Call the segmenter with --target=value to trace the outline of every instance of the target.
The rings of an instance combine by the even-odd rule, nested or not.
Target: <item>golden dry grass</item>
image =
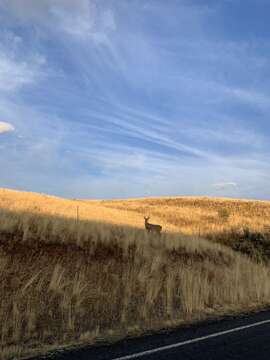
[[[22,192],[5,189],[0,189],[0,207],[14,211],[27,211],[39,214],[56,215],[74,219],[77,215],[77,208],[79,205],[79,216],[80,220],[87,220],[100,221],[111,224],[124,225],[141,228],[145,225],[141,213],[131,212],[128,208],[118,209],[104,205],[103,201],[93,200],[89,201],[77,200],[70,200],[34,193]],[[175,227],[168,224],[167,229],[169,231],[177,231]]]
[[[205,236],[211,233],[219,233],[231,229],[247,227],[253,231],[264,231],[266,227],[270,226],[270,201],[260,201],[216,198],[196,197],[178,197],[150,198],[123,200],[70,200],[34,193],[16,191],[5,189],[0,189],[0,207],[7,209],[18,211],[26,211],[51,215],[56,215],[71,218],[76,218],[77,206],[79,206],[79,215],[81,220],[89,220],[100,221],[112,224],[119,224],[142,228],[144,227],[143,216],[147,214],[151,216],[151,221],[157,222],[161,223],[167,232],[180,232],[186,235]],[[220,209],[226,209],[229,213],[229,217],[228,221],[224,221],[219,215]]]
[[[92,343],[100,339],[110,339],[176,325],[210,316],[248,309],[269,304],[270,300],[269,268],[220,244],[197,237],[196,227],[201,220],[201,234],[219,234],[231,227],[247,225],[257,232],[268,224],[261,214],[267,215],[270,208],[269,203],[257,202],[185,198],[118,201],[89,201],[67,200],[36,194],[0,190],[0,358],[7,359],[47,350],[54,347],[72,344]],[[143,231],[143,214],[151,214],[154,222],[160,222],[165,231],[160,238]],[[217,213],[219,208],[229,207],[230,217],[226,221]],[[80,222],[76,218],[76,212],[79,204]]]
[[[210,233],[220,233],[231,228],[247,227],[254,231],[264,231],[265,227],[270,226],[270,202],[266,201],[241,200],[235,199],[197,197],[196,197],[177,197],[173,198],[155,198],[127,200],[103,201],[102,205],[111,209],[126,210],[140,214],[148,214],[157,219],[162,223],[166,224],[166,228],[179,232],[188,235],[199,235],[204,236]],[[230,216],[226,222],[220,215],[220,210],[226,210]]]

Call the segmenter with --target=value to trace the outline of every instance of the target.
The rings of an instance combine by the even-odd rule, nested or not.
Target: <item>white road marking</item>
[[[265,324],[270,323],[270,319],[266,320],[235,328],[228,330],[223,331],[200,337],[180,342],[160,347],[140,352],[129,355],[124,356],[112,359],[113,360],[127,360],[134,359],[155,353],[175,348],[182,347],[182,346],[198,342],[217,337],[236,332],[242,331],[242,330],[250,328],[259,326]]]

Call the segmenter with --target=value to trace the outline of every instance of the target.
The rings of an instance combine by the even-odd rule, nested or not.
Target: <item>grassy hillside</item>
[[[176,198],[144,199],[139,200],[115,201],[105,201],[101,204],[109,209],[117,209],[120,211],[127,211],[142,215],[149,214],[163,224],[167,230],[187,235],[200,237],[229,246],[234,250],[239,251],[251,257],[258,262],[264,262],[268,263],[270,259],[270,202],[264,201],[260,201],[210,198],[180,197]]]
[[[72,218],[77,217],[77,208],[79,205],[79,215],[81,220],[91,220],[100,221],[113,224],[120,224],[143,228],[143,216],[147,214],[151,216],[151,220],[162,223],[166,231],[173,232],[180,232],[187,235],[206,236],[212,233],[219,234],[230,229],[248,228],[253,232],[264,232],[270,228],[270,202],[266,201],[240,200],[230,199],[198,197],[152,198],[124,200],[70,200],[34,193],[21,192],[4,189],[0,189],[0,207],[11,210],[20,211],[28,211],[51,215],[57,215]]]
[[[159,219],[168,226],[173,226],[176,230],[188,235],[200,235],[204,236],[210,233],[220,233],[230,228],[248,227],[254,231],[263,231],[266,227],[270,225],[270,202],[263,201],[241,200],[216,198],[192,197],[178,197],[174,198],[155,198],[128,200],[102,201],[101,204],[110,209],[126,210],[137,213],[143,214],[147,213]]]
[[[74,219],[79,215],[80,220],[100,221],[103,223],[129,226],[139,228],[144,228],[144,222],[143,218],[146,214],[151,216],[150,222],[159,223],[163,226],[163,232],[180,234],[195,237],[203,238],[226,245],[251,257],[258,262],[269,262],[270,256],[270,202],[264,201],[239,200],[216,198],[191,197],[157,198],[105,201],[69,200],[33,193],[27,193],[0,189],[0,207],[14,211],[29,211],[36,214],[44,214]]]
[[[215,237],[236,227],[240,229],[249,226],[249,234],[261,234],[266,243],[265,227],[268,223],[261,214],[267,215],[270,208],[269,203],[240,201],[184,198],[168,199],[152,199],[121,201],[86,201],[66,200],[42,195],[0,190],[0,358],[5,359],[46,350],[62,345],[90,343],[100,340],[109,340],[171,326],[215,315],[244,310],[269,304],[270,300],[269,268],[265,260],[263,265],[253,256],[247,256],[215,241]],[[166,229],[160,238],[147,234],[143,229],[143,216],[146,212]],[[200,238],[195,230],[200,222]],[[77,218],[77,206],[79,206],[79,222]],[[210,242],[203,235],[213,237]],[[228,208],[230,213],[225,215],[224,209]]]

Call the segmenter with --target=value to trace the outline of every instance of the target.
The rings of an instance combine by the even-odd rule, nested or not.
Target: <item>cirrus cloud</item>
[[[33,56],[33,58],[25,60],[18,60],[13,56],[9,56],[3,52],[0,55],[0,92],[9,92],[14,91],[19,89],[25,85],[30,84],[34,84],[37,80],[40,75],[40,67],[44,65],[45,61],[44,57],[38,56]]]
[[[46,34],[48,29],[53,30],[54,36],[56,32],[65,34],[69,36],[73,36],[78,39],[92,39],[97,42],[106,42],[108,34],[112,31],[116,29],[116,24],[114,14],[110,8],[98,6],[97,0],[57,0],[59,1],[49,0],[38,1],[34,0],[25,0],[23,3],[19,0],[3,0],[0,6],[10,18],[15,19],[25,26],[26,24],[38,28],[40,32],[42,27]]]

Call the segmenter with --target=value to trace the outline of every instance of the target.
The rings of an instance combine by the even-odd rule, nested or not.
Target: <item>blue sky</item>
[[[67,197],[106,198],[171,195],[206,195],[269,199],[270,195],[270,122],[270,27],[269,22],[270,4],[269,0],[171,0],[167,1],[119,0],[98,1],[86,0],[0,0],[0,187],[48,193]]]

